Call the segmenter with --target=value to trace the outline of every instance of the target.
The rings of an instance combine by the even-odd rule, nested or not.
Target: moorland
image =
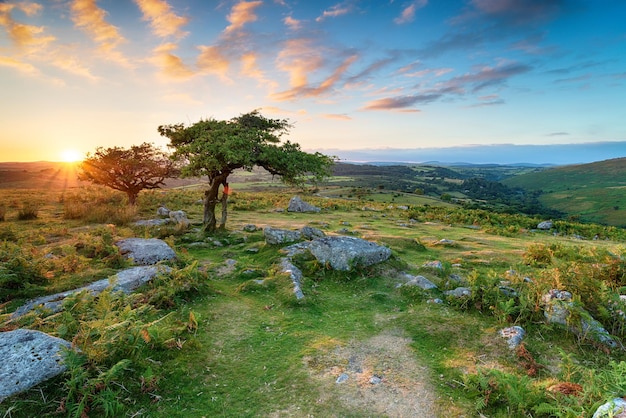
[[[197,179],[171,181],[166,189],[141,192],[136,207],[127,207],[124,196],[108,189],[71,183],[73,166],[22,167],[0,178],[0,289],[1,325],[3,332],[20,327],[41,330],[72,342],[81,352],[67,354],[68,372],[0,404],[1,416],[137,416],[153,417],[272,416],[388,416],[591,417],[600,404],[626,394],[626,366],[623,346],[626,304],[620,296],[626,293],[625,231],[621,219],[589,207],[556,205],[550,195],[568,192],[572,203],[588,198],[579,189],[591,190],[591,183],[567,183],[571,173],[535,189],[516,189],[526,176],[553,175],[552,169],[532,167],[340,166],[328,183],[306,191],[287,188],[266,174],[242,172],[231,180],[232,193],[227,229],[207,238],[200,230],[202,186]],[[290,230],[312,225],[329,235],[344,234],[376,242],[393,250],[389,262],[348,272],[334,271],[305,255],[293,260],[304,273],[302,300],[295,300],[289,278],[277,268],[282,247],[265,244],[262,228],[268,226]],[[171,271],[129,296],[107,292],[96,298],[82,293],[67,300],[63,313],[34,312],[15,321],[9,315],[29,298],[71,289],[108,276],[128,265],[113,243],[125,237],[155,237],[165,240],[178,254]],[[553,288],[571,292],[575,304],[601,323],[618,345],[612,348],[571,329],[582,320],[573,313],[565,326],[547,323],[542,308],[542,297]],[[192,227],[134,225],[135,220],[153,218],[161,205],[186,211]],[[512,351],[499,331],[517,324],[527,332],[522,344]],[[293,213],[284,210],[294,194],[322,209],[319,213]],[[438,285],[434,290],[402,285],[405,274],[420,275]],[[596,172],[590,178],[613,178],[612,183],[596,181],[593,185],[607,189],[622,187],[619,174]],[[462,285],[472,292],[459,299],[443,293]],[[625,213],[626,204],[610,202],[611,215]],[[536,229],[547,218],[554,222],[550,230]],[[336,383],[343,372],[352,376],[346,382]],[[243,231],[250,223],[258,227],[255,231]],[[536,177],[527,182],[540,186]]]

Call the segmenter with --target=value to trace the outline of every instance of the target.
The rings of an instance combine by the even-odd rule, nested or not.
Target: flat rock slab
[[[65,371],[66,367],[63,363],[62,352],[63,348],[71,348],[71,344],[67,341],[49,335],[39,331],[22,329],[0,333],[0,382],[0,402],[8,397],[26,390]]]
[[[113,291],[122,291],[126,293],[130,293],[137,288],[153,279],[161,271],[166,272],[171,269],[166,266],[138,266],[121,271],[112,277],[100,280],[83,287],[51,295],[41,297],[30,301],[18,308],[12,315],[13,319],[19,317],[34,309],[38,308],[47,310],[53,313],[58,312],[62,309],[63,302],[68,296],[83,291],[87,291],[94,295],[97,295],[111,286]]]
[[[322,265],[328,263],[334,270],[348,271],[355,267],[362,266],[367,266],[386,261],[391,255],[391,250],[388,248],[369,241],[354,237],[340,236],[329,236],[316,239],[309,243],[308,249]]]
[[[132,258],[137,265],[152,265],[161,261],[165,261],[175,259],[176,255],[173,249],[166,243],[162,240],[153,238],[149,239],[137,238],[130,238],[121,240],[116,243],[122,254],[129,258]]]

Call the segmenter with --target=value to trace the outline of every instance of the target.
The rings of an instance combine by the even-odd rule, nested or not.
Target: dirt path
[[[410,346],[411,340],[402,336],[398,330],[387,330],[365,341],[353,341],[349,345],[334,349],[316,356],[308,363],[314,378],[320,381],[324,397],[337,397],[346,408],[356,411],[363,411],[367,416],[408,417],[437,417],[436,396],[429,380],[430,375],[428,369],[417,362],[414,351]]]

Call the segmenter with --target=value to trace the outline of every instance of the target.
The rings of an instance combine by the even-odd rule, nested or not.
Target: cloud
[[[143,15],[144,20],[149,21],[154,34],[162,38],[173,36],[177,38],[182,38],[188,34],[180,29],[187,24],[189,19],[185,17],[179,16],[172,12],[170,4],[163,0],[135,0]]]
[[[422,8],[428,4],[428,0],[414,0],[407,6],[406,6],[398,17],[394,19],[394,23],[399,24],[403,24],[411,22],[414,20],[416,11],[421,8]]]
[[[161,70],[162,72],[167,78],[176,80],[187,79],[193,76],[194,72],[187,66],[184,63],[180,58],[171,52],[177,49],[177,45],[173,43],[167,43],[157,47],[153,50],[154,56],[152,60]]]
[[[294,31],[301,29],[302,25],[302,21],[300,20],[295,19],[290,16],[288,16],[283,19],[284,24],[291,30]]]
[[[364,78],[366,78],[401,58],[400,54],[393,54],[395,55],[386,58],[380,59],[375,61],[369,65],[364,69],[358,73],[352,76],[347,79],[347,83],[355,83]]]
[[[528,72],[533,68],[529,66],[521,63],[509,63],[504,65],[493,67],[486,66],[481,68],[476,72],[452,78],[445,83],[447,89],[460,92],[465,90],[466,85],[470,87],[472,92],[477,92],[487,87],[505,83],[510,77]]]
[[[116,27],[105,21],[106,13],[103,9],[98,7],[95,0],[75,0],[71,2],[72,19],[77,27],[81,28],[92,37],[95,42],[99,44],[101,50],[105,55],[107,59],[112,60],[128,67],[128,61],[120,52],[115,50],[117,46],[125,40]]]
[[[318,70],[323,65],[323,59],[319,48],[314,47],[312,39],[302,38],[286,40],[285,46],[279,53],[276,59],[276,64],[277,68],[289,74],[290,86],[295,88],[304,86],[308,84],[308,75]]]
[[[351,11],[351,7],[347,5],[339,3],[339,4],[334,5],[327,10],[323,11],[322,15],[316,18],[316,22],[321,22],[327,18],[330,17],[334,18],[348,13]]]
[[[324,118],[334,120],[340,120],[344,121],[347,120],[351,120],[353,119],[349,116],[345,114],[322,114],[321,116]]]
[[[256,8],[262,5],[263,1],[241,1],[233,6],[230,14],[226,17],[230,24],[223,32],[227,34],[241,29],[247,23],[253,22],[257,20],[257,15],[253,12]]]
[[[30,75],[35,76],[40,74],[39,70],[31,64],[26,62],[21,61],[11,57],[0,56],[0,66],[8,67],[13,68],[23,73]]]
[[[416,104],[428,104],[440,98],[442,94],[425,94],[421,95],[410,95],[379,99],[368,102],[362,110],[400,110],[407,111],[408,108]],[[419,112],[419,109],[411,109],[408,111]]]
[[[230,65],[229,59],[225,56],[220,47],[216,46],[199,46],[200,54],[197,59],[197,67],[203,72],[216,74],[224,81],[231,81],[227,75]]]
[[[277,93],[272,95],[272,99],[280,101],[293,100],[297,98],[318,97],[328,93],[335,86],[352,63],[357,59],[357,55],[352,55],[344,60],[333,72],[332,74],[316,86],[308,85],[307,83],[299,84],[294,88],[283,92]]]
[[[475,11],[483,15],[493,18],[516,24],[525,24],[540,21],[550,18],[563,9],[565,0],[553,0],[549,1],[541,0],[472,0],[471,3]]]
[[[13,19],[11,12],[15,9],[21,10],[28,16],[32,16],[38,13],[42,8],[41,6],[28,3],[20,3],[16,4],[6,3],[0,4],[0,26],[4,27],[15,46],[28,53],[34,53],[37,49],[41,49],[57,39],[53,36],[43,36],[44,27],[28,25],[21,23]]]
[[[571,135],[567,132],[554,132],[546,134],[546,136],[552,137],[555,136],[567,136]]]

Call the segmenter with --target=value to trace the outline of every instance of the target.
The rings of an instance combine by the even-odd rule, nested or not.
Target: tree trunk
[[[127,191],[126,194],[127,194],[128,202],[129,205],[134,206],[136,203],[136,201],[138,193],[137,193],[133,191]]]
[[[209,188],[205,193],[204,206],[204,215],[203,217],[204,231],[210,233],[215,232],[216,229],[217,221],[215,214],[215,209],[218,202],[222,201],[222,217],[220,225],[221,230],[225,227],[227,208],[228,183],[226,181],[230,173],[228,172],[212,178]],[[224,185],[225,192],[222,197],[222,199],[218,199],[219,189],[221,185]]]
[[[227,209],[228,197],[230,193],[228,183],[225,183],[224,186],[222,195],[221,200],[221,205],[222,211],[221,216],[221,220],[219,228],[221,229],[225,229],[225,227],[227,219]]]
[[[216,229],[216,225],[215,208],[218,201],[217,196],[220,184],[214,181],[211,184],[209,189],[205,192],[203,222],[204,226],[203,228],[205,232],[213,233]]]

